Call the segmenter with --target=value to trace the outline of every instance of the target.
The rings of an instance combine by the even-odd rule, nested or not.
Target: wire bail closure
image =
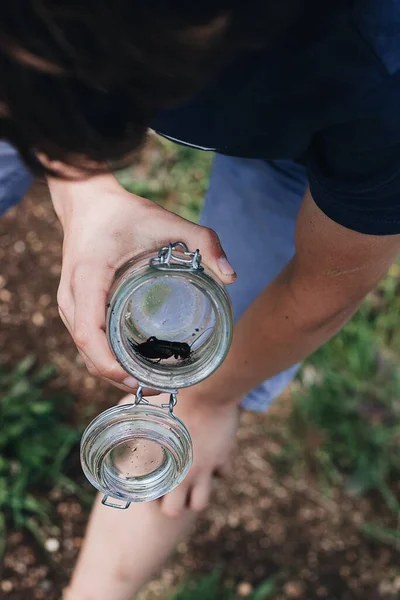
[[[182,267],[186,267],[191,270],[198,271],[202,271],[204,270],[201,264],[202,257],[198,248],[193,252],[189,251],[188,246],[183,242],[177,241],[161,248],[159,251],[157,256],[152,258],[150,262],[151,266],[160,269],[181,269]],[[180,252],[180,254],[175,254],[174,251]]]
[[[161,394],[164,392],[170,394],[170,398],[168,403],[164,403],[160,405],[162,409],[163,408],[168,409],[170,416],[174,417],[173,411],[177,403],[177,391],[173,391],[159,390]],[[139,384],[136,392],[134,405],[138,405],[142,404],[147,405],[150,404],[148,400],[143,397],[143,385]]]
[[[126,500],[125,504],[118,504],[117,502],[113,502],[108,500],[109,496],[105,495],[104,495],[101,501],[102,505],[112,508],[118,509],[120,510],[124,510],[128,509],[131,504],[131,502]]]
[[[109,500],[109,496],[104,495],[101,501],[102,505],[115,509],[124,510],[128,509],[131,503],[130,501],[126,501],[124,504],[115,502]],[[170,396],[169,403],[164,403],[160,405],[162,409],[167,409],[171,417],[175,418],[173,411],[177,403],[177,391],[169,392]],[[143,397],[143,386],[139,384],[136,392],[134,404],[135,406],[140,405],[148,405],[151,403]]]

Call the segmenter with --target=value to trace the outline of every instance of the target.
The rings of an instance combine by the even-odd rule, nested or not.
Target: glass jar
[[[84,473],[93,486],[104,494],[103,504],[120,508],[127,508],[131,502],[143,502],[157,499],[174,489],[186,476],[192,463],[192,447],[190,435],[183,423],[170,412],[161,407],[143,403],[116,406],[100,414],[88,427],[84,433],[81,444],[81,459]],[[109,496],[123,501],[126,505],[113,503],[108,500]]]
[[[229,349],[232,333],[232,315],[230,301],[224,288],[214,274],[200,264],[201,258],[199,253],[189,253],[184,243],[176,243],[162,249],[157,257],[147,254],[136,257],[124,265],[117,273],[111,290],[107,307],[107,333],[110,345],[116,358],[126,371],[147,387],[163,390],[174,390],[193,385],[209,376],[223,361]]]
[[[106,318],[108,340],[115,357],[127,372],[138,380],[139,388],[134,404],[114,407],[99,415],[84,432],[81,445],[81,460],[83,469],[90,482],[104,494],[103,504],[125,509],[132,502],[141,502],[156,499],[170,491],[183,480],[190,468],[192,460],[192,447],[189,433],[184,425],[173,413],[179,389],[196,384],[210,375],[220,366],[230,347],[233,328],[231,304],[223,285],[211,271],[202,265],[200,251],[192,252],[181,241],[161,248],[157,255],[147,253],[132,259],[117,271],[108,299]],[[142,391],[144,387],[170,393],[170,403],[159,406],[150,404],[143,398]],[[126,505],[109,502],[108,496],[124,501]]]

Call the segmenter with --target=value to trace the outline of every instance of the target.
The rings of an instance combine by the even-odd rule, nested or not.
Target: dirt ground
[[[245,597],[258,582],[278,574],[279,590],[274,600],[295,598],[335,600],[392,600],[400,597],[400,548],[365,538],[360,532],[360,523],[370,520],[379,521],[381,525],[394,526],[380,502],[369,499],[356,500],[336,494],[329,498],[325,497],[314,480],[295,479],[292,475],[278,475],[273,458],[280,446],[269,435],[271,429],[284,426],[285,415],[290,406],[290,398],[284,398],[269,415],[243,414],[234,464],[234,479],[218,484],[214,503],[200,520],[189,542],[179,546],[177,554],[145,593],[146,600],[166,598],[164,591],[182,579],[209,572],[218,564],[223,567],[226,580],[236,586],[239,593]],[[77,396],[76,411],[85,422],[120,398],[120,392],[98,382],[86,372],[69,335],[58,317],[56,294],[61,267],[61,231],[43,186],[36,186],[20,206],[7,214],[0,222],[0,360],[8,366],[30,353],[34,353],[42,364],[52,362],[60,372],[62,380]],[[10,531],[1,576],[0,596],[6,600],[59,600],[62,587],[66,584],[82,541],[87,515],[76,498],[55,493],[50,496],[58,520],[48,552],[26,535],[17,531]]]

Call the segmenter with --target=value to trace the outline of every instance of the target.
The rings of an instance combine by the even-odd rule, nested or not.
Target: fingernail
[[[123,380],[123,384],[128,387],[133,388],[137,388],[138,384],[137,380],[134,377],[130,376]]]
[[[218,259],[218,265],[221,272],[225,275],[230,276],[235,275],[235,271],[231,265],[230,264],[226,257],[222,257]]]

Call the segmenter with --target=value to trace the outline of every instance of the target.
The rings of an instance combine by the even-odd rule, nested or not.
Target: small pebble
[[[50,273],[54,276],[59,276],[61,273],[61,264],[53,264],[50,268]]]
[[[346,578],[348,578],[349,577],[351,573],[351,568],[347,565],[345,565],[340,568],[340,573],[341,577]]]
[[[260,499],[259,503],[259,507],[262,509],[266,510],[270,508],[272,508],[271,507],[273,503],[271,498],[269,497],[264,497]]]
[[[14,250],[17,254],[20,254],[24,252],[26,247],[25,243],[21,240],[17,241],[16,241],[13,246]]]
[[[96,386],[96,380],[94,377],[88,376],[84,378],[84,385],[85,389],[89,389],[91,390],[95,388]]]
[[[8,593],[12,591],[13,590],[13,586],[12,582],[8,580],[3,580],[0,585],[1,589],[3,592]]]
[[[291,599],[295,599],[302,598],[304,595],[305,591],[305,587],[303,583],[299,581],[292,581],[287,583],[286,583],[283,589],[284,592],[287,597]]]
[[[383,596],[392,595],[392,592],[393,590],[391,582],[388,580],[384,580],[380,583],[379,588],[379,593]]]
[[[316,383],[318,379],[318,375],[317,371],[314,366],[308,365],[303,368],[301,375],[302,381],[302,382],[305,387],[310,387]]]
[[[43,243],[39,240],[34,240],[36,241],[32,241],[31,246],[32,250],[36,253],[41,252],[43,248]]]
[[[229,514],[227,519],[229,527],[233,528],[237,528],[239,526],[240,522],[238,515],[234,514]]]
[[[253,588],[251,584],[247,582],[241,582],[237,587],[237,594],[241,597],[247,597],[251,595],[253,591]]]
[[[39,586],[41,591],[46,593],[50,592],[52,588],[52,582],[46,579],[41,582],[40,582]]]
[[[57,552],[59,550],[60,544],[58,540],[54,538],[50,538],[45,541],[45,547],[48,552],[53,553]]]
[[[75,357],[75,363],[79,366],[84,366],[84,361],[82,357],[78,352]]]
[[[0,300],[7,303],[11,301],[12,295],[10,291],[6,289],[1,289],[0,292]]]
[[[48,294],[44,294],[40,296],[39,300],[39,304],[44,307],[46,307],[50,304],[52,299],[50,295]]]
[[[39,312],[35,312],[32,316],[32,322],[35,326],[40,327],[44,325],[45,320],[43,315]]]

